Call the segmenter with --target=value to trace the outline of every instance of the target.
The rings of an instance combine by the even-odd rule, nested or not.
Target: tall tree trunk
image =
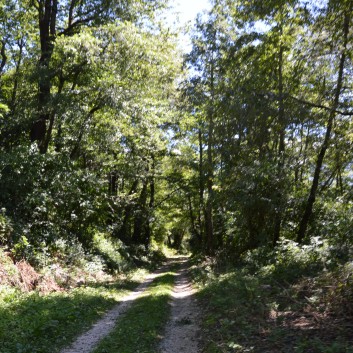
[[[284,176],[284,163],[285,141],[285,113],[283,93],[283,55],[284,49],[282,44],[279,51],[278,83],[279,98],[278,101],[279,106],[278,113],[279,135],[278,162],[277,169],[277,176],[281,186]],[[282,211],[283,203],[283,198],[282,189],[280,186],[277,191],[278,192],[277,199],[277,208],[275,216],[274,232],[273,241],[273,246],[277,246],[276,245],[280,237],[282,219],[283,209]]]
[[[115,169],[108,174],[108,180],[109,178],[108,184],[109,194],[113,196],[116,196],[118,191],[118,182],[117,184],[118,178],[118,173]]]
[[[136,209],[134,220],[134,226],[132,238],[133,243],[138,244],[144,244],[145,246],[145,234],[146,212],[146,205],[148,193],[148,182],[146,177],[143,182],[142,189],[139,197],[137,211]]]
[[[205,187],[204,183],[203,156],[203,148],[202,133],[201,126],[198,131],[199,153],[199,200],[198,219],[198,223],[200,238],[203,239],[203,233],[204,227],[202,218],[202,214],[204,209],[204,191]],[[202,240],[201,239],[200,245],[202,245]]]
[[[314,174],[310,191],[305,208],[305,210],[300,223],[297,235],[297,242],[301,243],[305,237],[307,229],[313,210],[313,206],[315,202],[318,188],[321,171],[326,152],[329,146],[333,124],[338,106],[343,84],[344,74],[344,69],[347,52],[348,36],[350,28],[350,24],[352,8],[352,1],[350,4],[350,9],[345,11],[343,30],[343,48],[340,56],[339,67],[334,99],[332,105],[327,123],[325,136],[317,158]]]
[[[133,210],[133,205],[130,201],[125,207],[123,214],[124,214],[122,224],[120,228],[117,232],[116,234],[117,238],[123,241],[124,242],[129,242],[131,241],[130,237],[131,233],[129,225]],[[139,183],[138,179],[134,181],[128,194],[128,196],[130,196],[136,192]]]
[[[215,244],[213,224],[213,180],[214,176],[213,165],[213,150],[214,116],[214,64],[215,63],[211,62],[211,74],[210,78],[211,102],[208,112],[208,128],[207,151],[207,197],[205,213],[205,227],[206,247],[206,251],[208,255],[213,255],[215,250]]]
[[[151,166],[150,187],[150,198],[148,208],[146,224],[145,229],[145,244],[146,248],[149,245],[151,236],[151,228],[150,219],[154,212],[155,202],[155,158],[153,154],[151,158],[152,161]]]
[[[191,194],[189,192],[187,195],[188,201],[189,215],[191,224],[192,234],[192,235],[196,237],[197,241],[197,247],[199,248],[200,244],[201,246],[201,241],[200,234],[197,229],[195,223],[195,219],[194,212],[192,204]]]
[[[16,61],[15,68],[14,82],[11,97],[11,101],[10,106],[12,113],[14,113],[16,106],[17,95],[19,80],[19,75],[22,61],[23,57],[24,42],[23,38],[22,38],[17,41],[18,49],[19,47],[19,52],[18,57]]]
[[[39,61],[39,72],[38,87],[39,91],[38,96],[38,118],[33,122],[30,134],[31,142],[37,141],[39,149],[42,154],[46,153],[48,148],[48,143],[45,141],[49,141],[51,136],[51,130],[47,132],[47,121],[55,118],[53,117],[49,116],[55,112],[50,113],[49,105],[51,100],[51,84],[50,63],[54,48],[54,43],[56,32],[57,0],[38,0],[38,15],[40,35],[40,45],[41,53]]]
[[[0,54],[1,58],[0,67],[0,75],[1,77],[4,68],[7,62],[6,48],[6,44],[5,40],[2,40],[0,41],[1,45]]]

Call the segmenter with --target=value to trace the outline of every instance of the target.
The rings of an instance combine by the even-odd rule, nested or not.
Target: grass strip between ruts
[[[158,351],[157,347],[162,337],[163,332],[170,315],[170,306],[169,304],[171,292],[173,288],[175,277],[175,273],[171,272],[166,272],[156,279],[143,295],[139,298],[135,300],[133,304],[126,314],[120,318],[115,328],[111,334],[101,341],[97,348],[92,352],[97,353],[154,353]]]

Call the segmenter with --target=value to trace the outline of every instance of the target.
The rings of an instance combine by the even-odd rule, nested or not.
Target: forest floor
[[[195,259],[192,274],[199,289],[197,294],[203,315],[200,325],[202,332],[202,344],[204,353],[308,353],[353,353],[353,263],[347,263],[331,270],[301,266],[294,264],[258,266],[246,265],[230,267],[217,264],[213,259]]]

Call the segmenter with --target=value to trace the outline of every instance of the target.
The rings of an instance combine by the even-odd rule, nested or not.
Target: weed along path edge
[[[135,300],[142,296],[143,294],[156,278],[164,275],[169,269],[171,265],[169,261],[168,263],[154,273],[147,275],[143,283],[138,286],[134,291],[123,297],[115,307],[107,312],[103,317],[93,325],[91,329],[79,336],[69,347],[62,350],[61,353],[91,353],[101,340],[112,332],[117,322],[118,318],[128,310]]]

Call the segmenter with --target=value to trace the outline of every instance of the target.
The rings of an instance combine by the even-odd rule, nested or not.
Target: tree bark
[[[147,177],[143,182],[142,189],[139,197],[137,211],[136,209],[134,220],[134,227],[132,239],[133,243],[138,244],[142,244],[146,245],[145,242],[145,234],[144,234],[146,219],[146,205],[148,193],[148,184]]]
[[[209,108],[208,115],[208,124],[207,155],[207,193],[208,193],[207,197],[205,213],[205,225],[206,247],[206,251],[208,255],[213,255],[215,250],[214,238],[213,219],[213,180],[214,176],[213,167],[213,144],[214,122],[214,106],[213,108],[214,100],[214,64],[215,63],[211,62],[210,88],[211,94],[211,104]]]
[[[151,217],[154,213],[155,203],[155,158],[153,154],[151,158],[152,161],[151,166],[150,187],[150,198],[148,208],[146,224],[145,229],[145,244],[146,248],[149,245],[151,236],[151,226],[150,221]]]
[[[75,145],[70,154],[70,159],[74,160],[74,159],[78,158],[79,154],[79,152],[83,136],[84,136],[85,128],[87,124],[93,116],[95,112],[96,112],[101,108],[100,104],[98,104],[92,108],[88,113],[81,126]],[[52,129],[52,125],[54,121],[54,120],[51,116],[50,125],[48,131]],[[48,143],[47,146],[48,148]]]
[[[284,176],[284,163],[285,141],[285,111],[283,93],[283,55],[284,49],[282,44],[279,51],[278,83],[279,98],[278,101],[279,106],[278,113],[279,135],[278,162],[277,169],[277,175],[280,185],[282,181]],[[282,219],[283,209],[282,211],[283,201],[283,192],[280,186],[277,191],[278,192],[277,199],[274,227],[273,246],[277,246],[276,245],[280,237]]]
[[[129,224],[133,209],[133,205],[130,201],[125,207],[124,211],[124,215],[122,224],[116,235],[118,239],[122,240],[123,242],[127,242],[131,241],[130,237]],[[128,196],[130,196],[136,192],[139,182],[139,180],[135,180],[132,185],[130,191],[129,190]]]
[[[188,200],[189,216],[190,218],[192,233],[193,236],[196,236],[197,240],[197,246],[199,246],[201,241],[199,232],[197,230],[195,223],[195,219],[194,212],[192,204],[192,201],[190,193],[187,194]]]
[[[48,144],[45,140],[50,140],[51,134],[50,129],[47,133],[47,121],[50,120],[50,111],[49,107],[51,99],[51,85],[50,62],[54,48],[54,43],[56,32],[57,0],[40,0],[38,3],[38,14],[40,37],[40,43],[41,53],[39,61],[39,72],[38,87],[39,91],[38,96],[38,118],[33,122],[30,134],[31,142],[38,142],[39,151],[43,154],[47,152]],[[52,114],[56,114],[53,111]]]
[[[16,107],[17,94],[19,79],[19,74],[23,57],[24,42],[23,38],[22,38],[17,41],[18,49],[19,47],[19,52],[18,57],[16,61],[15,68],[14,83],[12,91],[11,98],[10,108],[13,113]]]
[[[198,218],[198,222],[200,238],[203,239],[203,231],[204,227],[202,217],[202,213],[204,209],[204,191],[205,187],[204,184],[203,155],[202,133],[201,126],[198,131],[199,153],[199,201]]]
[[[0,70],[0,77],[1,75],[3,70],[7,62],[6,48],[6,44],[4,40],[1,40],[1,48],[0,53],[1,57]]]

